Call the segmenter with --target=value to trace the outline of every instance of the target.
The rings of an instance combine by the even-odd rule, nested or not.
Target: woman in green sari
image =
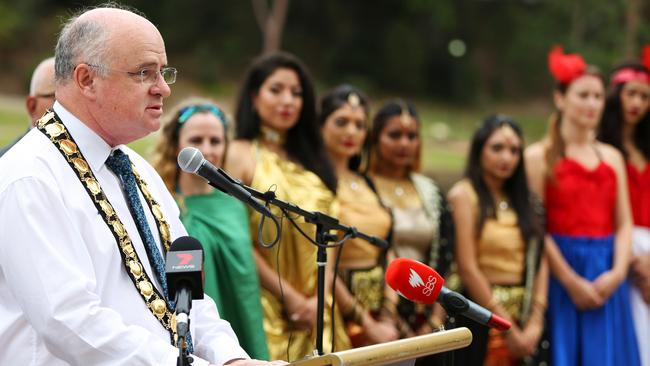
[[[252,358],[268,360],[269,356],[263,325],[259,281],[253,257],[248,215],[245,206],[239,201],[213,188],[198,176],[180,170],[176,162],[178,153],[185,147],[194,147],[200,150],[206,160],[219,167],[223,164],[227,143],[227,125],[225,115],[218,106],[209,100],[192,99],[182,102],[172,115],[166,120],[157,145],[154,166],[162,177],[169,190],[174,194],[181,209],[181,219],[190,235],[198,239],[203,244],[205,281],[204,290],[216,303],[221,317],[230,322],[242,346]]]

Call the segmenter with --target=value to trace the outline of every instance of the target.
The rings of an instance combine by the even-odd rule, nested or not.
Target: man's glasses
[[[136,72],[127,71],[108,68],[104,66],[99,65],[87,64],[89,66],[95,68],[127,73],[130,77],[138,77],[142,83],[150,84],[154,84],[158,82],[159,75],[160,77],[161,75],[166,84],[170,85],[175,83],[177,74],[177,69],[173,67],[165,67],[159,70],[152,68],[144,68]]]

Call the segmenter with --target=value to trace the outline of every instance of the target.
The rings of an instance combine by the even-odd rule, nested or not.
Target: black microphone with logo
[[[251,193],[246,190],[241,182],[231,177],[222,169],[216,167],[204,158],[201,152],[197,149],[193,147],[185,147],[178,155],[177,161],[179,166],[183,171],[201,176],[212,186],[233,197],[243,202],[263,215],[269,217],[273,216],[269,209],[252,197]]]
[[[176,239],[172,244],[166,256],[166,276],[168,287],[168,297],[175,300],[175,308],[177,327],[177,331],[179,338],[179,344],[183,345],[189,331],[189,316],[192,305],[192,300],[204,298],[203,285],[203,249],[201,243],[195,238],[188,236],[184,236]]]

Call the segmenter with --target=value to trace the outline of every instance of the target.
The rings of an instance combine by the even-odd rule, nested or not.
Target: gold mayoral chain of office
[[[171,342],[175,345],[177,340],[176,321],[175,315],[169,309],[165,299],[155,287],[147,274],[127,232],[90,168],[85,158],[64,125],[54,111],[48,110],[44,116],[38,120],[37,127],[56,146],[77,176],[105,222],[115,238],[125,267],[130,278],[151,312],[170,333]],[[137,172],[133,163],[132,166],[136,181],[155,219],[165,251],[170,251],[170,232],[168,223],[164,219],[162,210],[151,194],[147,185]]]

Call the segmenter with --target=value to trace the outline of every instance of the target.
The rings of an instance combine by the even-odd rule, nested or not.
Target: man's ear
[[[75,67],[72,77],[75,85],[76,85],[81,94],[91,99],[96,99],[96,85],[95,83],[97,75],[96,71],[88,65],[84,64],[80,64]]]
[[[26,103],[26,108],[31,119],[35,120],[41,117],[42,116],[35,116],[37,104],[37,98],[33,96],[27,96],[25,103]]]

